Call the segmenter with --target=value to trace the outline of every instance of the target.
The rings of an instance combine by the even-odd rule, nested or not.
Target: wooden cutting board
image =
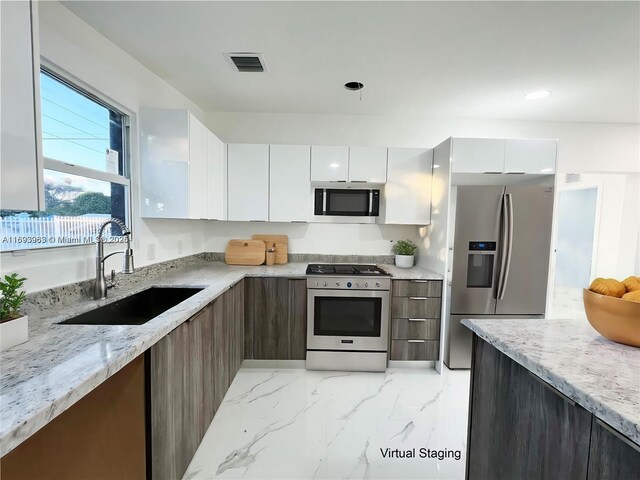
[[[257,240],[264,241],[266,248],[271,248],[269,247],[275,246],[276,251],[275,260],[275,264],[286,264],[288,261],[288,235],[252,235],[252,239]]]
[[[264,242],[259,240],[253,240],[233,239],[228,242],[225,254],[225,263],[232,265],[262,265],[265,261],[265,257],[266,247]]]

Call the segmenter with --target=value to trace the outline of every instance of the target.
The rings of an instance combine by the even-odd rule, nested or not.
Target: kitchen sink
[[[145,323],[199,292],[203,287],[152,287],[130,296],[63,321],[59,324],[70,325],[140,325]]]

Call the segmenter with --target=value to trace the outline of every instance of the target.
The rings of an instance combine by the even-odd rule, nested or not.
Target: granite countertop
[[[77,285],[37,293],[27,302],[30,340],[0,354],[0,456],[4,455],[41,428],[219,296],[244,277],[270,277],[305,278],[307,263],[290,263],[285,265],[249,267],[229,266],[222,262],[199,259],[177,268],[148,268],[141,273],[121,277],[121,286],[109,291],[109,299],[97,301],[87,298]],[[196,286],[204,289],[161,315],[142,325],[107,326],[103,325],[57,325],[61,321],[138,292],[152,286]],[[426,279],[441,280],[442,276],[418,267],[405,270],[389,265],[380,265],[396,278]]]
[[[478,320],[471,319],[461,321],[481,338],[526,368],[546,382],[636,443],[640,445],[640,349],[615,343],[601,336],[584,320],[547,320],[543,319],[529,320]]]

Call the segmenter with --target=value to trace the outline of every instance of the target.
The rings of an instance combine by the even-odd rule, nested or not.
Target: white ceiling
[[[568,121],[639,122],[640,102],[640,2],[338,2],[74,1],[63,4],[206,110],[250,112],[330,114],[392,114],[415,113],[432,116]],[[270,71],[262,74],[234,72],[222,53],[236,51],[262,52]],[[538,89],[551,89],[553,94],[544,100],[528,101],[522,95]],[[365,84],[362,101],[357,94],[343,89],[344,82],[359,81]]]

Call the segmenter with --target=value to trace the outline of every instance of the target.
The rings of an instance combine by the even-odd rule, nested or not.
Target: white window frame
[[[43,148],[42,163],[44,169],[96,180],[124,185],[128,191],[125,200],[125,223],[133,233],[131,199],[131,162],[130,147],[131,137],[130,132],[131,128],[131,115],[114,102],[72,76],[62,71],[43,58],[40,58],[40,71],[52,77],[57,81],[76,91],[90,100],[112,111],[119,113],[123,117],[122,128],[122,175],[98,170],[51,158],[44,156]],[[68,245],[60,245],[52,248],[61,248]]]
[[[134,232],[132,210],[131,153],[131,123],[132,113],[121,107],[115,102],[101,94],[83,82],[41,57],[40,67],[37,72],[38,76],[43,72],[59,82],[76,91],[102,106],[123,116],[122,132],[123,136],[122,143],[122,149],[123,175],[97,170],[44,156],[44,150],[41,148],[42,156],[41,168],[100,181],[109,182],[125,186],[127,193],[125,197],[125,222],[130,231]],[[31,251],[41,251],[54,249],[79,247],[84,249],[92,243],[81,243],[7,250],[3,250],[0,254],[25,253]],[[41,121],[38,117],[38,142],[42,141]],[[41,114],[39,110],[37,114],[39,118]],[[43,207],[45,207],[43,198]]]

